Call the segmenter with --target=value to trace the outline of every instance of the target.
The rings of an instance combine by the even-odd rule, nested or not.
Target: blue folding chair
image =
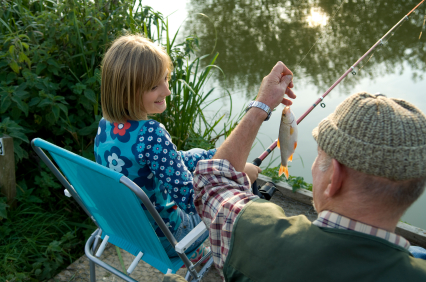
[[[185,277],[186,281],[199,281],[209,269],[214,261],[210,252],[194,264],[187,258],[192,254],[186,254],[185,250],[200,236],[205,232],[207,226],[202,222],[195,227],[185,238],[178,242],[171,233],[143,190],[127,177],[87,159],[52,144],[40,138],[34,138],[31,143],[34,150],[59,180],[65,188],[64,192],[75,199],[98,227],[85,244],[85,253],[90,262],[90,278],[92,282],[96,281],[95,263],[126,281],[137,281],[129,276],[135,268],[141,259],[163,273],[175,273],[184,264],[188,270]],[[108,242],[137,256],[127,270],[127,275],[102,261],[99,258]],[[138,199],[140,199],[176,251],[179,257],[169,258],[161,244]],[[209,260],[198,273],[195,266],[207,259]],[[63,175],[59,170],[43,150],[47,151],[61,170]],[[103,240],[94,256],[99,239]]]

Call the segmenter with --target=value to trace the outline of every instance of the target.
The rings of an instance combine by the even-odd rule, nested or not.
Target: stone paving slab
[[[50,280],[50,282],[69,282],[73,281],[78,282],[89,281],[90,276],[89,267],[89,259],[84,255],[73,263],[60,273]],[[317,218],[317,214],[311,205],[304,204],[294,200],[283,197],[278,191],[270,201],[283,208],[287,216],[291,216],[295,215],[304,214],[311,222]],[[149,281],[158,282],[162,281],[164,274],[141,260],[138,265],[130,277],[138,281]],[[122,270],[116,251],[115,246],[109,245],[105,250],[101,257],[102,260],[119,270]],[[98,266],[96,266],[96,281],[125,281],[120,278]],[[216,269],[212,267],[202,280],[204,282],[218,282],[222,281],[221,277]],[[130,265],[134,258],[134,256],[123,250],[120,251],[126,268]],[[186,269],[182,269],[177,272],[178,275],[185,276],[186,272]]]

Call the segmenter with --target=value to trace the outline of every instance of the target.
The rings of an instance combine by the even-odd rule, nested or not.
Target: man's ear
[[[325,193],[330,198],[338,194],[342,185],[345,171],[343,165],[339,163],[336,159],[332,159],[332,172],[330,176],[330,182],[327,187]]]

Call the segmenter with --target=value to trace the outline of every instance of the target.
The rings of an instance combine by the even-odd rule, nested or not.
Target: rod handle
[[[255,166],[260,166],[262,162],[263,161],[259,158],[257,158],[253,160],[252,164],[257,165]]]

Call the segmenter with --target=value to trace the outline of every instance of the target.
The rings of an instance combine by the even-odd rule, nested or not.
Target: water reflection
[[[327,25],[329,18],[330,17],[319,8],[311,8],[311,10],[310,14],[307,18],[307,21],[310,27],[314,27],[323,26]]]
[[[186,31],[197,34],[200,38],[200,55],[210,53],[215,43],[215,31],[210,21],[204,20],[195,14],[202,12],[214,22],[217,33],[216,51],[220,53],[217,63],[224,71],[226,78],[220,80],[221,85],[232,91],[236,89],[245,89],[247,96],[255,96],[259,82],[263,77],[278,60],[282,60],[293,70],[298,81],[314,85],[318,91],[324,91],[347,69],[396,23],[418,3],[416,1],[384,0],[346,0],[342,1],[310,0],[289,1],[219,0],[212,1],[198,0],[190,0],[187,7],[190,18],[186,23]],[[419,40],[419,35],[422,27],[424,11],[424,7],[397,30],[389,43],[380,48],[364,67],[359,75],[373,79],[378,76],[395,73],[405,61],[415,71],[412,78],[414,81],[421,79],[426,69],[426,39]],[[345,87],[352,87],[357,81],[352,77],[345,80]]]

